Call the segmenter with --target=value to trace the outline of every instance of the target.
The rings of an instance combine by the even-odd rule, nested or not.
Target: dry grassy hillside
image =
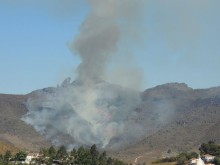
[[[22,115],[24,115],[27,111],[25,107],[25,101],[27,100],[28,96],[22,95],[9,95],[1,94],[0,97],[0,141],[4,142],[4,144],[12,145],[17,148],[31,150],[38,150],[40,146],[41,147],[47,144],[47,143],[44,138],[37,133],[33,128],[21,120]]]
[[[134,110],[139,113],[139,117],[135,118],[135,122],[143,123],[146,127],[146,136],[138,141],[133,143],[129,146],[118,151],[108,152],[110,155],[129,162],[133,162],[139,156],[138,162],[149,162],[162,156],[168,156],[175,155],[177,152],[197,149],[200,144],[209,140],[215,140],[216,142],[220,142],[220,87],[213,88],[202,90],[203,89],[196,90],[189,88],[186,84],[171,83],[162,85],[147,90],[142,93],[143,104],[138,107]],[[0,94],[0,141],[3,141],[16,148],[24,148],[32,150],[37,150],[43,146],[48,145],[48,142],[29,125],[25,123],[20,119],[27,111],[24,104],[29,96],[27,95],[6,95]],[[55,88],[46,88],[43,92],[51,92],[49,91]],[[170,154],[166,153],[169,149],[172,150]]]
[[[154,127],[154,123],[162,123],[159,116],[167,111],[171,112],[169,117],[163,121],[163,124],[159,125],[159,130],[152,134],[144,138],[140,141],[122,151],[118,152],[115,156],[126,160],[132,161],[137,157],[141,155],[140,162],[148,162],[156,159],[162,156],[170,156],[182,151],[197,150],[201,143],[213,140],[219,143],[220,141],[220,88],[212,88],[204,90],[194,90],[188,87],[184,84],[175,84],[167,84],[163,85],[147,90],[143,93],[143,97],[146,103],[142,107],[142,111],[147,111],[149,115],[153,114],[158,117],[156,118],[153,119],[150,126]],[[158,105],[163,104],[163,105],[170,104],[170,109],[166,109],[166,106],[164,106],[164,111],[161,112],[154,108],[153,102]],[[172,152],[169,154],[166,152],[170,149]]]
[[[18,152],[20,150],[14,146],[14,145],[4,141],[0,141],[0,154],[5,154],[5,152],[9,150],[10,151],[14,154]]]

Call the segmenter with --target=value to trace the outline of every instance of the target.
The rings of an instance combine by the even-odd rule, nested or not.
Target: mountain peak
[[[185,91],[192,90],[192,88],[188,87],[188,85],[184,83],[179,83],[176,82],[172,83],[167,83],[162,85],[156,86],[159,87],[165,88],[163,87],[168,88],[173,88],[173,89]]]

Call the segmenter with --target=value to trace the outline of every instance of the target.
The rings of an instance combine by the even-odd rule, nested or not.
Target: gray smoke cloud
[[[94,78],[107,78],[106,70],[106,66],[115,54],[117,50],[120,39],[122,37],[122,32],[128,24],[126,23],[132,24],[131,18],[135,19],[139,12],[137,12],[140,7],[144,2],[142,0],[138,1],[130,0],[90,0],[88,1],[91,6],[91,10],[88,16],[81,26],[80,33],[73,43],[71,47],[80,57],[82,60],[82,62],[78,68],[78,73],[79,79],[83,79],[84,81],[89,80],[89,81]],[[142,80],[139,78],[135,79],[135,73],[132,81],[137,81]],[[136,67],[132,66],[132,70],[136,70],[137,71]],[[119,79],[123,78],[123,76],[118,76],[118,80]],[[142,74],[142,72],[138,72],[141,73],[136,75]],[[118,70],[122,70],[119,67]]]
[[[32,125],[39,132],[44,135],[56,145],[64,144],[73,146],[88,145],[96,144],[100,147],[108,147],[114,149],[127,144],[135,139],[137,134],[139,136],[144,135],[143,129],[143,125],[135,122],[132,118],[138,118],[138,114],[135,110],[141,103],[140,93],[136,91],[121,87],[121,86],[109,84],[103,81],[96,82],[91,86],[87,87],[83,81],[76,81],[70,82],[70,79],[66,79],[60,87],[54,88],[49,88],[35,92],[35,97],[30,98],[27,103],[27,107],[29,111],[23,118],[24,121]]]
[[[117,148],[133,142],[138,138],[145,135],[144,124],[138,123],[139,114],[135,110],[141,103],[140,92],[116,85],[110,84],[102,80],[107,77],[107,66],[116,53],[121,36],[121,31],[127,24],[131,18],[135,18],[137,14],[138,9],[144,1],[126,0],[87,0],[91,7],[91,11],[81,26],[80,33],[76,38],[71,46],[72,51],[81,57],[82,61],[77,70],[78,75],[75,81],[71,82],[69,77],[62,83],[60,87],[54,88],[49,88],[37,91],[27,102],[28,113],[23,118],[24,121],[33,126],[36,130],[49,139],[56,145],[64,144],[71,146],[89,145],[96,144],[100,147],[109,148]],[[127,66],[128,70],[133,73],[131,86],[137,86],[136,81],[141,80],[141,72],[133,66],[131,67]],[[124,76],[120,76],[120,73],[126,73],[122,71],[113,79],[122,79],[129,80]],[[122,69],[117,67],[119,72]],[[115,81],[119,83],[124,81]],[[136,74],[138,78],[135,79]]]
[[[141,86],[141,82],[143,78],[141,70],[131,62],[127,62],[128,58],[129,50],[124,54],[121,45],[126,44],[126,50],[134,43],[127,40],[141,44],[142,36],[147,36],[147,30],[152,30],[161,35],[169,46],[176,49],[183,45],[197,41],[203,31],[201,22],[200,14],[195,14],[198,7],[201,14],[208,8],[212,9],[206,0],[197,0],[193,1],[189,0],[182,1],[172,0],[165,1],[145,0],[87,0],[90,7],[90,11],[80,28],[79,34],[70,46],[71,50],[80,57],[82,61],[77,70],[78,74],[76,80],[72,82],[69,78],[64,81],[60,87],[54,88],[48,88],[34,92],[30,97],[27,103],[28,112],[22,119],[31,125],[39,132],[57,145],[64,144],[71,146],[75,146],[96,144],[100,147],[109,148],[117,148],[133,142],[137,139],[154,132],[159,124],[163,124],[167,122],[174,107],[170,101],[165,99],[161,101],[148,100],[154,102],[148,104],[141,108],[142,100],[138,91],[133,90],[116,85],[109,84],[101,80],[106,80],[112,83],[122,84],[131,87]],[[54,8],[51,4],[55,4],[55,8],[62,11],[69,11],[69,8],[81,0],[57,0],[55,1],[48,1],[48,8]],[[140,29],[143,27],[140,20],[143,16],[149,19],[148,15],[142,14],[144,8],[150,12],[147,14],[153,15],[155,21],[145,22],[150,23],[154,23],[153,29]],[[121,61],[115,65],[116,57],[121,56],[124,61]],[[149,107],[154,110],[152,114],[146,111]],[[165,66],[163,60],[159,60],[162,62],[159,66]],[[31,1],[22,0],[23,4]],[[219,7],[214,2],[211,6]],[[205,12],[208,16],[210,12]],[[126,43],[122,43],[124,38]],[[122,51],[122,55],[117,53]],[[68,14],[72,12],[65,12]]]

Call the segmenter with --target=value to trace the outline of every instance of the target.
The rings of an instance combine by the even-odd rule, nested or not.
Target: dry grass
[[[185,151],[191,151],[199,147],[200,144],[209,140],[215,140],[216,142],[220,142],[220,87],[203,90],[194,90],[182,84],[170,84],[166,85],[162,85],[145,91],[142,95],[144,103],[140,108],[139,114],[141,118],[145,118],[146,123],[138,120],[142,124],[146,127],[146,137],[145,137],[134,144],[128,146],[128,148],[110,154],[115,157],[128,162],[131,163],[139,156],[144,156],[138,160],[143,161],[147,163],[162,157],[170,149],[174,153]],[[20,120],[21,116],[25,114],[27,111],[23,103],[27,100],[28,95],[19,96],[13,95],[4,95],[0,94],[0,140],[2,140],[12,144],[18,148],[27,148],[37,150],[42,146],[46,145],[45,139],[40,135],[30,126]],[[1,150],[5,150],[8,145],[1,145],[3,146]],[[170,105],[164,107],[158,105]],[[169,165],[164,163],[162,165]],[[163,114],[168,114],[167,116]]]
[[[4,154],[7,150],[11,151],[13,154],[19,151],[19,149],[14,146],[13,145],[3,141],[0,141],[0,154]]]
[[[24,103],[25,103],[28,97],[27,95],[8,95],[0,94],[0,141],[3,141],[9,143],[7,144],[12,144],[17,148],[22,149],[20,150],[38,151],[41,147],[45,146],[49,146],[44,137],[43,137],[38,133],[36,132],[32,126],[28,125],[20,119],[27,111],[27,110]],[[6,148],[5,144],[3,148]]]

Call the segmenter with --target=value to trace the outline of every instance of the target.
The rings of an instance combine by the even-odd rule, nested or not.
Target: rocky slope
[[[155,118],[148,119],[154,123],[156,123],[158,128],[157,131],[141,140],[134,145],[130,146],[124,150],[117,153],[123,159],[130,159],[129,161],[133,160],[138,156],[143,156],[138,160],[141,162],[148,161],[163,156],[170,156],[178,152],[183,151],[195,150],[198,149],[201,143],[213,140],[220,143],[220,87],[215,88],[194,90],[188,87],[184,84],[171,83],[155,87],[156,88],[149,89],[143,92],[144,105],[141,108],[142,112],[146,111]],[[161,107],[159,110],[155,108],[155,104]],[[167,119],[163,114],[168,112],[169,111]],[[172,151],[169,155],[167,152],[170,149]],[[161,115],[164,118],[160,118]],[[158,120],[155,122],[152,120]]]
[[[202,142],[206,142],[209,140],[215,140],[216,142],[220,142],[220,87],[205,89],[192,89],[185,84],[173,83],[169,83],[145,90],[141,95],[143,101],[141,105],[133,110],[140,114],[134,119],[136,123],[141,123],[146,126],[146,130],[145,136],[140,138],[137,142],[132,143],[127,147],[120,150],[112,152],[111,155],[118,157],[131,163],[136,157],[141,156],[140,161],[152,160],[159,156],[163,155],[167,156],[167,150],[170,149],[172,155],[179,151],[189,150],[193,150],[199,146]],[[25,104],[26,101],[30,95],[8,95],[0,94],[0,140],[13,145],[19,148],[27,148],[30,150],[36,150],[45,145],[49,145],[49,143],[30,126],[23,122],[21,118],[27,111]],[[51,92],[51,90],[55,90],[55,88],[45,88],[43,92]],[[32,98],[36,91],[31,94]]]
[[[48,142],[46,142],[45,138],[38,134],[32,127],[21,120],[21,118],[27,111],[26,106],[25,108],[25,103],[28,97],[28,95],[11,95],[1,94],[0,97],[0,142],[5,144],[10,145],[13,147],[30,150],[37,150],[41,147],[48,144]]]

